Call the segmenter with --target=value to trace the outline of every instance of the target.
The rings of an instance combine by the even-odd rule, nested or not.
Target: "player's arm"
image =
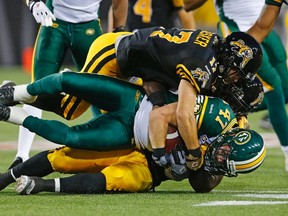
[[[177,11],[179,19],[180,20],[182,27],[188,29],[194,29],[196,28],[196,24],[193,13],[192,11],[187,12],[183,9],[185,8],[181,8],[178,12]]]
[[[128,10],[128,0],[112,0],[112,8],[113,22],[113,26],[114,32],[124,31],[125,29],[126,22],[127,18]]]
[[[196,9],[203,5],[207,0],[183,0],[184,4],[184,9],[187,11],[195,10]]]
[[[39,23],[43,26],[47,26],[45,27],[51,26],[56,19],[54,15],[49,9],[42,1],[38,0],[25,0],[26,4],[29,8],[35,19],[37,23]]]
[[[274,26],[275,21],[276,21],[279,14],[280,10],[281,7],[274,5],[269,5],[265,4],[262,9],[261,13],[256,22],[247,32],[247,33],[251,35],[260,43],[261,43],[270,32]]]
[[[196,102],[197,90],[187,81],[183,79],[180,82],[178,90],[178,104],[176,112],[176,116],[177,126],[179,132],[188,150],[187,163],[188,168],[193,169],[191,170],[196,170],[200,168],[203,162],[203,157],[202,153],[198,139],[196,120],[194,114],[194,109]]]
[[[149,138],[151,146],[153,150],[152,157],[155,162],[160,166],[167,166],[169,163],[169,157],[166,153],[165,146],[166,137],[167,135],[168,125],[176,126],[176,115],[177,103],[170,103],[172,104],[165,105],[152,110],[149,115]]]
[[[164,148],[165,146],[166,137],[167,135],[168,125],[176,126],[177,125],[176,120],[176,116],[177,102],[173,103],[171,103],[161,107],[152,110],[149,115],[149,137],[151,145],[153,149],[158,148]]]

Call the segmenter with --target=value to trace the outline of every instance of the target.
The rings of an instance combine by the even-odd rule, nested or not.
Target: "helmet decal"
[[[243,60],[240,64],[240,67],[241,69],[245,67],[248,62],[253,58],[253,50],[248,46],[244,44],[246,43],[242,40],[237,40],[239,41],[231,41],[230,44],[232,46],[231,49],[232,51],[236,52],[236,55],[243,58]]]
[[[241,131],[237,133],[234,138],[235,143],[239,145],[243,145],[247,143],[251,139],[251,135],[249,131]]]
[[[256,106],[257,106],[262,103],[262,102],[264,98],[264,91],[262,92],[260,92],[258,96],[255,100],[250,103],[250,105],[251,107]]]
[[[200,81],[202,81],[202,85],[201,86],[202,88],[206,86],[206,84],[209,79],[209,77],[210,77],[208,72],[204,71],[200,68],[195,68],[197,69],[193,71],[193,69],[191,72],[194,78]]]

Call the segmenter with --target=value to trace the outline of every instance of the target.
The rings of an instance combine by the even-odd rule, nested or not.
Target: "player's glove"
[[[170,163],[170,157],[166,152],[165,148],[155,148],[157,149],[153,149],[152,158],[158,166],[165,167],[167,167]]]
[[[248,121],[247,116],[237,116],[237,120],[238,122],[239,128],[250,129],[250,125]]]
[[[26,3],[34,17],[37,23],[41,23],[42,26],[52,26],[53,22],[54,21],[56,20],[55,16],[53,14],[42,1],[38,0],[26,0]]]
[[[201,148],[199,146],[199,148],[191,150],[188,150],[188,154],[189,153],[186,157],[186,164],[188,168],[195,171],[199,169],[202,165],[204,161],[204,156]]]
[[[175,148],[171,150],[170,159],[171,167],[165,168],[165,174],[168,178],[176,181],[180,181],[188,177],[188,173],[186,165],[186,160],[185,151],[177,149],[176,150]]]

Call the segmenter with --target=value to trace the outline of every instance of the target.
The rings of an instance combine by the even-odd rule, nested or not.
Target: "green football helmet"
[[[240,173],[248,173],[253,171],[257,169],[262,163],[266,155],[266,147],[264,143],[263,139],[256,131],[239,128],[235,128],[224,134],[218,136],[207,148],[205,156],[205,160],[204,169],[215,175],[224,175],[230,177],[236,177]]]

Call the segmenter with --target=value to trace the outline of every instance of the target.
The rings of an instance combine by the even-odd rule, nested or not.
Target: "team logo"
[[[52,24],[53,29],[54,28],[58,28],[59,26],[59,24],[54,22]]]
[[[235,135],[234,138],[235,143],[239,145],[243,145],[247,143],[251,139],[251,135],[250,132],[246,131],[241,131]]]
[[[250,107],[251,105],[252,107],[257,105],[261,103],[262,103],[262,102],[264,98],[264,92],[261,92],[255,100],[250,103]]]
[[[202,82],[202,83],[201,87],[203,88],[205,87],[208,80],[209,80],[209,76],[210,77],[208,72],[204,71],[200,68],[197,68],[197,69],[193,71],[193,69],[191,72],[194,78],[201,82]]]
[[[237,56],[242,58],[243,59],[240,65],[241,68],[244,68],[249,61],[253,58],[253,50],[248,46],[244,44],[246,43],[242,40],[237,40],[239,41],[231,41],[230,44],[232,46],[231,50],[235,52],[236,52]]]
[[[202,109],[202,105],[198,103],[196,103],[194,107],[194,114],[196,115],[200,113]]]
[[[95,34],[95,30],[92,28],[90,28],[86,30],[85,33],[86,35],[90,36]]]

